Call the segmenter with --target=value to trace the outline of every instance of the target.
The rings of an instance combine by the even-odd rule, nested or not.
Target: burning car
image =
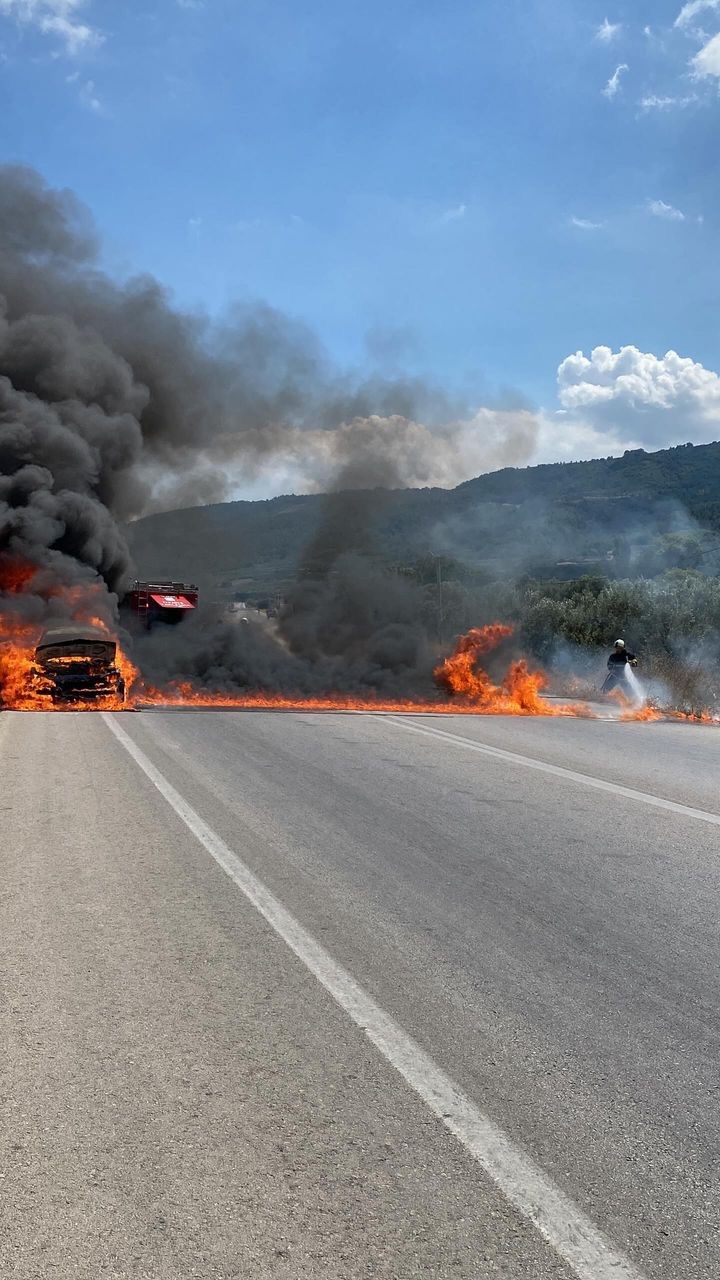
[[[116,663],[117,647],[115,640],[99,629],[94,628],[62,627],[45,632],[36,648],[29,679],[31,694],[49,698],[53,704],[94,702],[109,700],[124,702],[125,697],[125,681]]]

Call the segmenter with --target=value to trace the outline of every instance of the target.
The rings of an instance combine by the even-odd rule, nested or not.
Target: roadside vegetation
[[[513,582],[473,580],[447,560],[413,566],[411,576],[424,579],[427,630],[444,642],[470,626],[498,619],[512,623],[521,649],[550,670],[556,687],[590,694],[604,676],[604,662],[615,639],[621,636],[640,659],[640,675],[656,690],[658,697],[692,713],[719,706],[720,700],[720,580],[695,570],[673,569],[655,578],[613,579],[600,575],[587,575],[571,581],[538,581],[528,576]]]

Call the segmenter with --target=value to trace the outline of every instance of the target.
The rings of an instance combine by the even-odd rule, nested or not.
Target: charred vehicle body
[[[94,702],[109,699],[122,702],[125,697],[125,682],[116,662],[117,647],[114,640],[101,631],[90,628],[73,628],[66,627],[45,631],[35,651],[34,662],[30,677],[32,692],[50,698],[53,703]]]

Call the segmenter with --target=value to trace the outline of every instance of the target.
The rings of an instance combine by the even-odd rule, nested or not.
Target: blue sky
[[[718,171],[715,142],[720,111],[720,1],[595,0],[393,0],[143,0],[0,0],[0,112],[4,158],[35,164],[52,184],[72,187],[91,208],[105,238],[107,262],[114,271],[150,270],[171,287],[182,304],[220,311],[235,299],[260,298],[308,322],[340,364],[362,364],[369,349],[441,382],[471,389],[478,403],[509,403],[508,392],[549,413],[579,414],[611,443],[664,443],[676,438],[678,412],[689,405],[695,437],[715,438],[716,384],[701,375],[720,369],[718,321]],[[645,362],[564,370],[575,391],[558,395],[557,370],[564,358],[599,347],[636,349]],[[661,359],[670,348],[691,361],[679,390]],[[661,403],[663,422],[651,440],[638,412]],[[622,376],[640,377],[652,390],[617,389]]]

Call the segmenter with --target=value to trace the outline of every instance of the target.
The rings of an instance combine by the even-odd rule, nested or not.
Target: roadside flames
[[[512,627],[498,624],[472,629],[459,640],[453,653],[444,659],[435,670],[436,696],[416,699],[363,698],[348,694],[291,697],[264,691],[239,693],[199,688],[185,680],[160,688],[150,686],[118,644],[116,661],[124,680],[126,692],[125,700],[113,697],[85,702],[54,703],[50,695],[37,689],[35,650],[40,630],[23,621],[10,607],[7,593],[0,619],[0,706],[18,710],[134,709],[153,706],[324,711],[379,711],[404,713],[545,716],[592,716],[585,706],[552,704],[542,696],[548,680],[542,671],[532,671],[523,659],[511,662],[500,684],[493,683],[482,662],[512,636]],[[73,621],[114,638],[100,618],[86,611],[79,594],[69,609]],[[17,582],[19,591],[25,583],[25,576],[19,575]]]
[[[36,705],[36,701],[30,690],[30,685],[36,635],[36,629],[17,620],[8,627],[9,620],[5,615],[2,619],[2,632],[0,632],[0,705],[12,708],[43,709],[44,704]]]
[[[423,714],[495,715],[594,718],[594,714],[584,702],[566,704],[547,700],[548,677],[540,670],[533,670],[522,657],[510,661],[501,678],[493,681],[485,666],[489,654],[499,658],[498,650],[512,638],[513,627],[498,623],[471,629],[459,639],[453,652],[440,662],[434,672],[436,695],[417,699],[364,698],[349,694],[292,697],[261,690],[243,693],[199,688],[188,681],[178,681],[161,688],[148,684],[102,618],[92,612],[93,596],[81,587],[62,594],[64,624],[90,629],[117,642],[115,662],[125,685],[125,697],[111,696],[85,701],[54,701],[38,678],[36,649],[43,628],[23,618],[12,597],[20,597],[34,574],[31,566],[15,566],[11,576],[0,566],[2,605],[0,613],[0,708],[27,711],[64,710],[131,710],[146,707],[169,707],[327,711],[368,711]],[[619,719],[649,721],[664,718],[653,706],[632,709],[625,704]],[[711,720],[706,716],[689,718]]]
[[[431,699],[391,700],[384,698],[363,699],[352,695],[335,695],[295,698],[260,692],[241,695],[197,689],[187,682],[181,682],[162,689],[138,688],[137,701],[145,705],[176,705],[201,707],[325,711],[379,711],[396,713],[543,716],[573,716],[592,717],[592,712],[584,706],[554,705],[540,695],[547,684],[545,673],[531,671],[523,660],[512,661],[501,684],[495,685],[482,665],[482,659],[500,647],[513,633],[513,628],[502,624],[492,624],[483,628],[473,628],[459,640],[453,653],[439,664],[434,673],[437,696]]]
[[[481,628],[473,628],[460,638],[453,653],[437,667],[434,674],[437,685],[455,699],[460,699],[477,713],[534,716],[578,716],[589,717],[593,714],[583,705],[552,705],[541,695],[549,682],[543,671],[531,671],[525,659],[518,659],[511,662],[500,685],[495,685],[480,661],[513,635],[513,627],[497,623]],[[453,702],[450,709],[457,710],[457,703]]]

